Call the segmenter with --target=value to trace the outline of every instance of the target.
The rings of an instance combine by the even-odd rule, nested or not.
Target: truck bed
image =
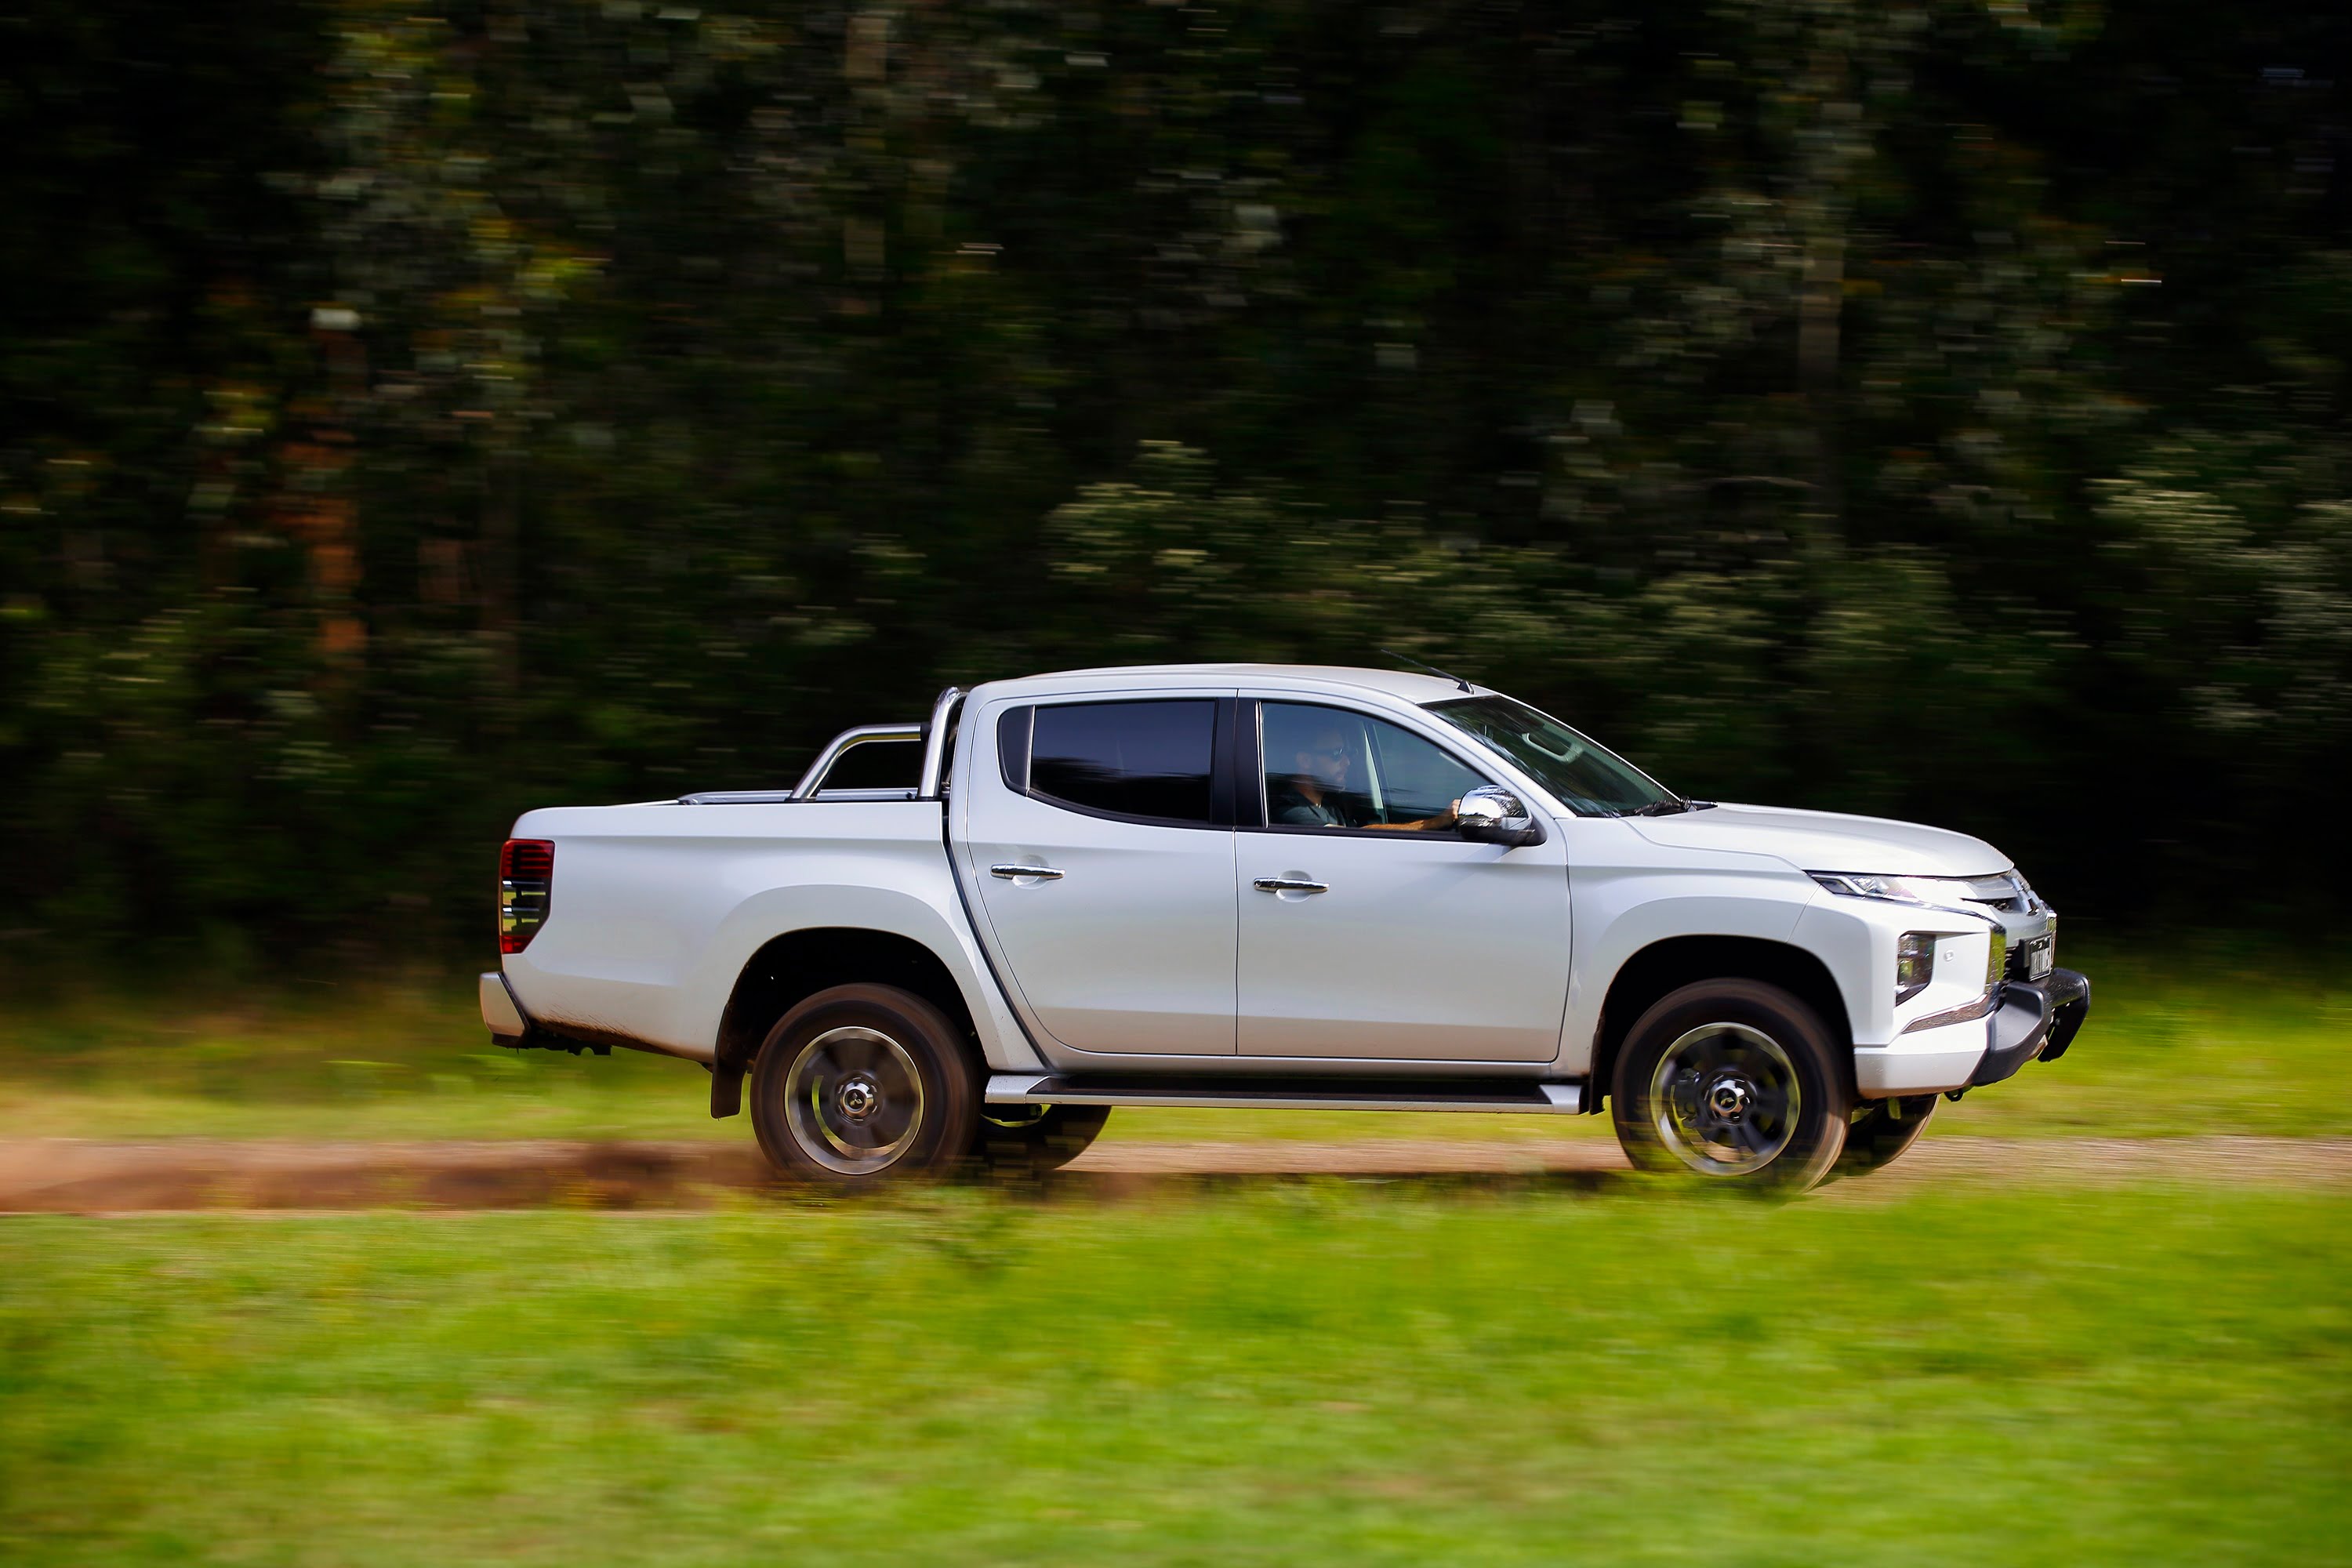
[[[784,800],[737,804],[666,802],[531,811],[520,819],[515,837],[551,841],[555,846],[548,921],[526,951],[506,959],[507,980],[526,1014],[545,1026],[709,1061],[726,999],[750,958],[773,933],[811,924],[898,928],[912,919],[936,930],[940,940],[969,952],[970,942],[935,912],[961,905],[948,867],[940,801]]]

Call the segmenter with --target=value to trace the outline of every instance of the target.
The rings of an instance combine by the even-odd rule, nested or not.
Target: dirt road
[[[105,1213],[215,1209],[329,1210],[391,1206],[488,1208],[554,1205],[614,1208],[704,1207],[724,1193],[770,1188],[771,1177],[750,1142],[358,1142],[161,1141],[0,1140],[0,1212]],[[1047,1185],[1050,1195],[1111,1197],[1311,1176],[1419,1180],[1436,1185],[1608,1187],[1631,1178],[1615,1145],[1596,1139],[1544,1142],[1360,1140],[1349,1142],[1103,1142]],[[1822,1195],[1845,1200],[1950,1180],[2090,1184],[2173,1179],[2226,1183],[2352,1184],[2352,1140],[2212,1136],[2159,1140],[2002,1140],[1931,1136],[1895,1167],[1867,1182],[1834,1184]]]

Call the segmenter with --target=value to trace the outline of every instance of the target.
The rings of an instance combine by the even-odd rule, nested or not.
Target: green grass
[[[737,1126],[708,1119],[708,1076],[694,1064],[629,1051],[607,1057],[503,1050],[489,1044],[468,976],[460,983],[319,986],[211,1002],[170,994],[118,994],[79,999],[18,1014],[0,1036],[0,1127],[11,1135],[123,1138],[181,1136],[334,1139],[733,1136]]]
[[[964,1191],[880,1203],[751,1206],[714,1215],[505,1215],[14,1221],[0,1226],[0,1560],[15,1564],[553,1563],[2254,1563],[2346,1562],[2352,1516],[2351,1200],[2337,1193],[2169,1187],[1927,1192],[1861,1205],[1696,1200],[1677,1188],[1444,1196],[1422,1187],[1319,1183],[1162,1204],[1034,1205]]]
[[[499,1051],[486,1043],[468,978],[436,984],[307,987],[221,1003],[126,991],[18,1010],[0,1019],[0,1129],[12,1135],[390,1138],[616,1137],[745,1138],[742,1123],[709,1121],[706,1076],[690,1064],[625,1051],[605,1058]],[[2352,1104],[2307,1092],[2315,1075],[2332,1073],[2352,1044],[2352,989],[2336,970],[2269,953],[2197,952],[2178,945],[2168,951],[2068,952],[2095,980],[2097,1011],[2069,1057],[1942,1110],[1939,1133],[2158,1135],[2217,1131],[2341,1135],[2352,1131]],[[1129,1110],[1114,1115],[1106,1136],[1116,1139],[1416,1138],[1577,1139],[1609,1136],[1601,1119]]]

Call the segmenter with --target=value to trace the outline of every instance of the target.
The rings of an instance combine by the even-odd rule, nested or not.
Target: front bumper
[[[1857,1089],[1865,1100],[1958,1090],[2006,1079],[2032,1059],[2054,1060],[2068,1049],[2086,1017],[2090,1000],[2090,981],[2078,972],[2054,968],[2039,981],[2002,981],[1987,1017],[1907,1034],[1883,1047],[1858,1047],[1854,1052]]]
[[[2053,1060],[2065,1053],[2087,1015],[2090,999],[2090,981],[2078,972],[2054,968],[2040,982],[2005,981],[1999,1003],[1990,1016],[1988,1047],[1983,1058],[1968,1080],[1969,1088],[1997,1082],[2014,1075],[2028,1060]]]

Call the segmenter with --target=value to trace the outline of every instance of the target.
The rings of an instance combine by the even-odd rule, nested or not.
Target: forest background
[[[839,726],[922,715],[939,686],[1091,662],[1254,658],[1376,664],[1385,644],[1509,689],[1584,727],[1687,794],[1920,817],[1989,836],[2069,915],[2116,928],[2332,922],[2348,866],[2342,808],[2352,729],[2352,12],[2320,5],[2046,0],[1648,0],[1643,4],[692,5],[400,0],[14,0],[0,26],[0,865],[9,867],[0,963],[36,971],[103,943],[231,974],[286,952],[353,964],[487,952],[496,846],[521,808],[785,784]]]

